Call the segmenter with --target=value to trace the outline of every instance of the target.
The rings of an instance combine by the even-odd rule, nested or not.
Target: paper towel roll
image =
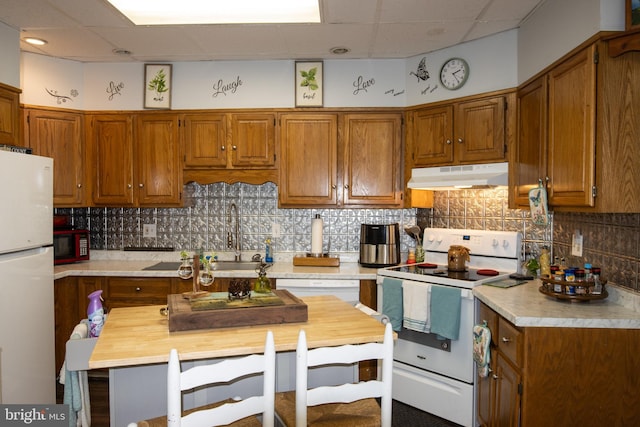
[[[318,213],[312,221],[311,246],[311,254],[323,254],[323,221]]]

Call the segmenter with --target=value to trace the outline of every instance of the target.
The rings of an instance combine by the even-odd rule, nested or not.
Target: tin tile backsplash
[[[422,228],[431,227],[521,231],[523,235],[523,260],[538,256],[542,246],[551,246],[553,255],[566,258],[569,265],[582,265],[587,261],[602,268],[603,276],[613,283],[638,291],[638,276],[640,267],[640,214],[600,214],[560,213],[550,214],[550,223],[546,226],[535,225],[530,220],[529,210],[509,209],[507,188],[435,192],[433,209],[279,209],[277,203],[277,186],[271,183],[260,185],[219,183],[204,185],[192,183],[184,187],[186,203],[184,208],[124,208],[120,207],[69,209],[56,209],[57,213],[71,213],[74,227],[91,229],[91,249],[121,250],[126,247],[171,247],[177,250],[227,251],[227,233],[233,230],[235,222],[230,222],[229,207],[234,202],[239,210],[242,250],[263,254],[265,238],[271,237],[274,223],[280,230],[280,238],[274,238],[274,253],[302,253],[310,250],[311,219],[319,213],[324,221],[323,245],[325,250],[335,254],[358,253],[361,223],[399,223],[401,228],[418,223]],[[578,229],[584,237],[583,257],[571,257],[571,235]],[[416,243],[408,234],[401,233],[401,250],[403,254]],[[156,238],[143,237],[143,224],[156,224]]]

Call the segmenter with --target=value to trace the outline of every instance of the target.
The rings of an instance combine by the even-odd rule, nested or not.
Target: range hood
[[[448,166],[412,169],[412,173],[411,178],[408,183],[408,188],[412,189],[435,190],[445,190],[471,188],[482,188],[508,185],[508,162],[497,163],[470,165]]]

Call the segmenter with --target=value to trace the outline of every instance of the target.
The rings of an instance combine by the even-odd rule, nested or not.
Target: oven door
[[[403,330],[399,334],[394,351],[394,360],[399,361],[405,364],[472,384],[474,380],[473,345],[472,339],[475,314],[475,303],[471,289],[462,289],[460,329],[458,339],[442,341],[437,339],[434,334],[429,334]],[[378,285],[379,307],[382,307],[382,286]]]

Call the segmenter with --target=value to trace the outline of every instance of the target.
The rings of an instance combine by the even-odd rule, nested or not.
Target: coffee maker
[[[368,267],[384,267],[396,265],[400,263],[400,242],[399,223],[392,224],[362,224],[361,226],[359,263],[363,266]]]

